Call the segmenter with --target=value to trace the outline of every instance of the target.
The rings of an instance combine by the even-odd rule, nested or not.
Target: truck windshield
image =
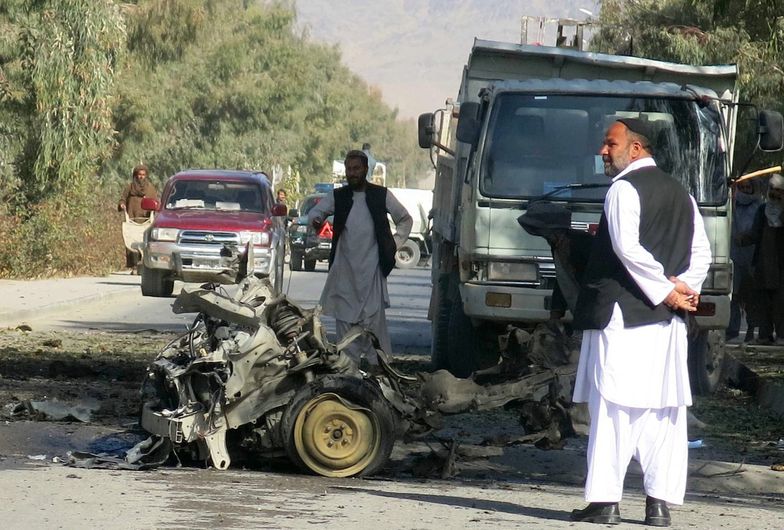
[[[602,145],[606,128],[619,118],[639,118],[651,122],[656,137],[651,139],[655,161],[661,169],[679,179],[701,205],[723,204],[727,197],[726,151],[721,129],[719,114],[713,106],[701,107],[691,100],[654,97],[549,95],[502,93],[496,99],[490,119],[484,146],[480,190],[486,197],[525,199],[537,197],[569,184],[590,184],[609,183],[598,151]],[[603,200],[607,187],[570,188],[554,195],[559,200],[586,202],[598,202]]]

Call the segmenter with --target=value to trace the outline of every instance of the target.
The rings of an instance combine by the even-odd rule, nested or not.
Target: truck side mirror
[[[421,148],[428,149],[434,145],[435,139],[435,117],[433,113],[426,113],[420,115],[418,119],[418,143]]]
[[[160,207],[159,203],[155,198],[143,197],[140,205],[143,210],[148,211],[158,211]]]
[[[285,216],[287,212],[286,205],[284,204],[274,204],[271,211],[271,215],[274,217],[278,217]]]
[[[480,104],[476,102],[466,102],[461,104],[460,108],[456,132],[456,136],[459,141],[473,145],[477,144],[481,125],[478,117]]]
[[[298,218],[299,216],[299,212],[297,208],[291,208],[288,213],[288,217],[291,218]]]
[[[775,152],[784,149],[784,119],[781,113],[769,110],[763,110],[759,112],[758,121],[759,143],[760,150],[767,152]]]

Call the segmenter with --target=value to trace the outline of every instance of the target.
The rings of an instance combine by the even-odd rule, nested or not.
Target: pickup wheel
[[[477,370],[489,367],[497,364],[499,356],[497,334],[490,325],[486,324],[475,327],[469,317],[465,315],[462,301],[458,294],[457,299],[452,303],[448,327],[447,349],[446,354],[450,372],[457,377],[467,377]]]
[[[701,395],[709,395],[714,393],[722,380],[726,348],[723,340],[724,330],[700,330],[689,337],[688,364],[692,394]]]
[[[286,452],[292,461],[306,471],[328,477],[368,476],[379,470],[387,463],[396,438],[396,418],[389,404],[376,385],[362,378],[331,375],[327,375],[319,378],[300,389],[294,396],[283,414],[281,428]]]
[[[167,271],[158,269],[150,269],[142,266],[141,275],[141,288],[143,296],[160,297],[167,297],[172,296],[174,281],[166,277]]]
[[[419,262],[421,255],[419,247],[415,241],[408,239],[395,254],[395,260],[397,268],[406,269],[415,267]]]
[[[305,259],[304,262],[304,269],[307,271],[314,271],[316,266],[316,261],[318,260],[312,259],[314,260]]]
[[[299,252],[292,249],[290,257],[290,269],[293,271],[301,271],[303,263],[303,255]]]

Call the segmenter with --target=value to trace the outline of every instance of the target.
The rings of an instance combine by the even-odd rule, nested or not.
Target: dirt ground
[[[140,406],[139,390],[146,366],[175,335],[150,331],[135,333],[88,333],[46,332],[34,330],[8,329],[0,332],[0,419],[12,424],[18,422],[17,436],[0,436],[0,455],[17,454],[31,439],[36,428],[52,441],[59,440],[69,432],[87,438],[92,434],[122,433],[135,424]],[[703,439],[704,446],[698,450],[700,458],[768,466],[784,462],[784,426],[780,419],[757,407],[749,395],[731,388],[722,388],[714,397],[696,397],[692,411],[707,427],[690,431],[690,439]],[[504,409],[450,418],[446,429],[437,435],[443,440],[456,439],[465,445],[486,448],[478,451],[486,456],[500,453],[495,447],[501,448],[525,433],[517,420],[518,411],[509,406]],[[86,425],[67,421],[47,422],[47,426],[23,427],[22,422],[44,419],[22,406],[26,400],[50,401],[95,408],[88,430]],[[429,466],[427,459],[406,458],[400,452],[428,454],[430,448],[441,449],[437,439],[431,438],[427,444],[403,445],[396,450],[398,462],[388,473],[393,475],[401,473],[425,476],[439,473],[438,465]],[[408,356],[396,361],[397,368],[408,373],[428,369],[426,358],[419,356]],[[457,471],[465,475],[472,475],[471,459],[466,457]],[[69,446],[80,445],[73,438]],[[56,450],[56,442],[48,445]]]

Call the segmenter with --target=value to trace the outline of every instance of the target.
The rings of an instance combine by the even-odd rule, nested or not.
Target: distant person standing
[[[142,222],[149,217],[150,212],[146,211],[141,208],[141,203],[143,198],[157,198],[157,191],[154,186],[148,179],[148,169],[146,165],[141,164],[134,167],[132,173],[132,181],[124,190],[121,196],[118,206],[118,210],[126,213],[129,219],[133,221]],[[134,273],[140,258],[139,254],[126,248],[126,267],[130,268],[130,274]]]
[[[281,204],[286,205],[287,195],[285,189],[280,189],[277,191],[276,202],[277,204]]]
[[[309,223],[318,230],[327,216],[334,214],[332,247],[329,261],[330,268],[320,301],[324,314],[335,317],[338,342],[342,339],[351,327],[357,325],[372,331],[378,339],[383,350],[391,355],[391,342],[387,328],[385,310],[390,305],[386,279],[395,264],[395,253],[407,239],[414,222],[407,211],[388,189],[368,182],[368,157],[363,151],[353,150],[345,156],[345,168],[348,185],[337,189],[323,198],[308,214]],[[368,340],[360,339],[353,342],[345,352],[358,364],[364,355],[371,364],[377,363],[376,352]],[[386,214],[391,215],[397,230],[393,236]]]
[[[726,332],[726,339],[731,340],[739,336],[742,321],[744,312],[747,325],[744,342],[751,342],[754,338],[754,329],[759,326],[759,304],[753,295],[754,287],[752,275],[752,264],[754,253],[754,246],[747,243],[751,236],[755,217],[763,200],[754,193],[754,186],[750,180],[738,183],[734,191],[734,203],[732,229],[731,256],[733,264],[733,285],[730,322]]]
[[[756,244],[752,261],[755,292],[754,297],[759,299],[759,333],[757,344],[771,344],[777,340],[784,340],[784,176],[775,173],[770,179],[768,185],[767,202],[758,207],[749,241]]]

